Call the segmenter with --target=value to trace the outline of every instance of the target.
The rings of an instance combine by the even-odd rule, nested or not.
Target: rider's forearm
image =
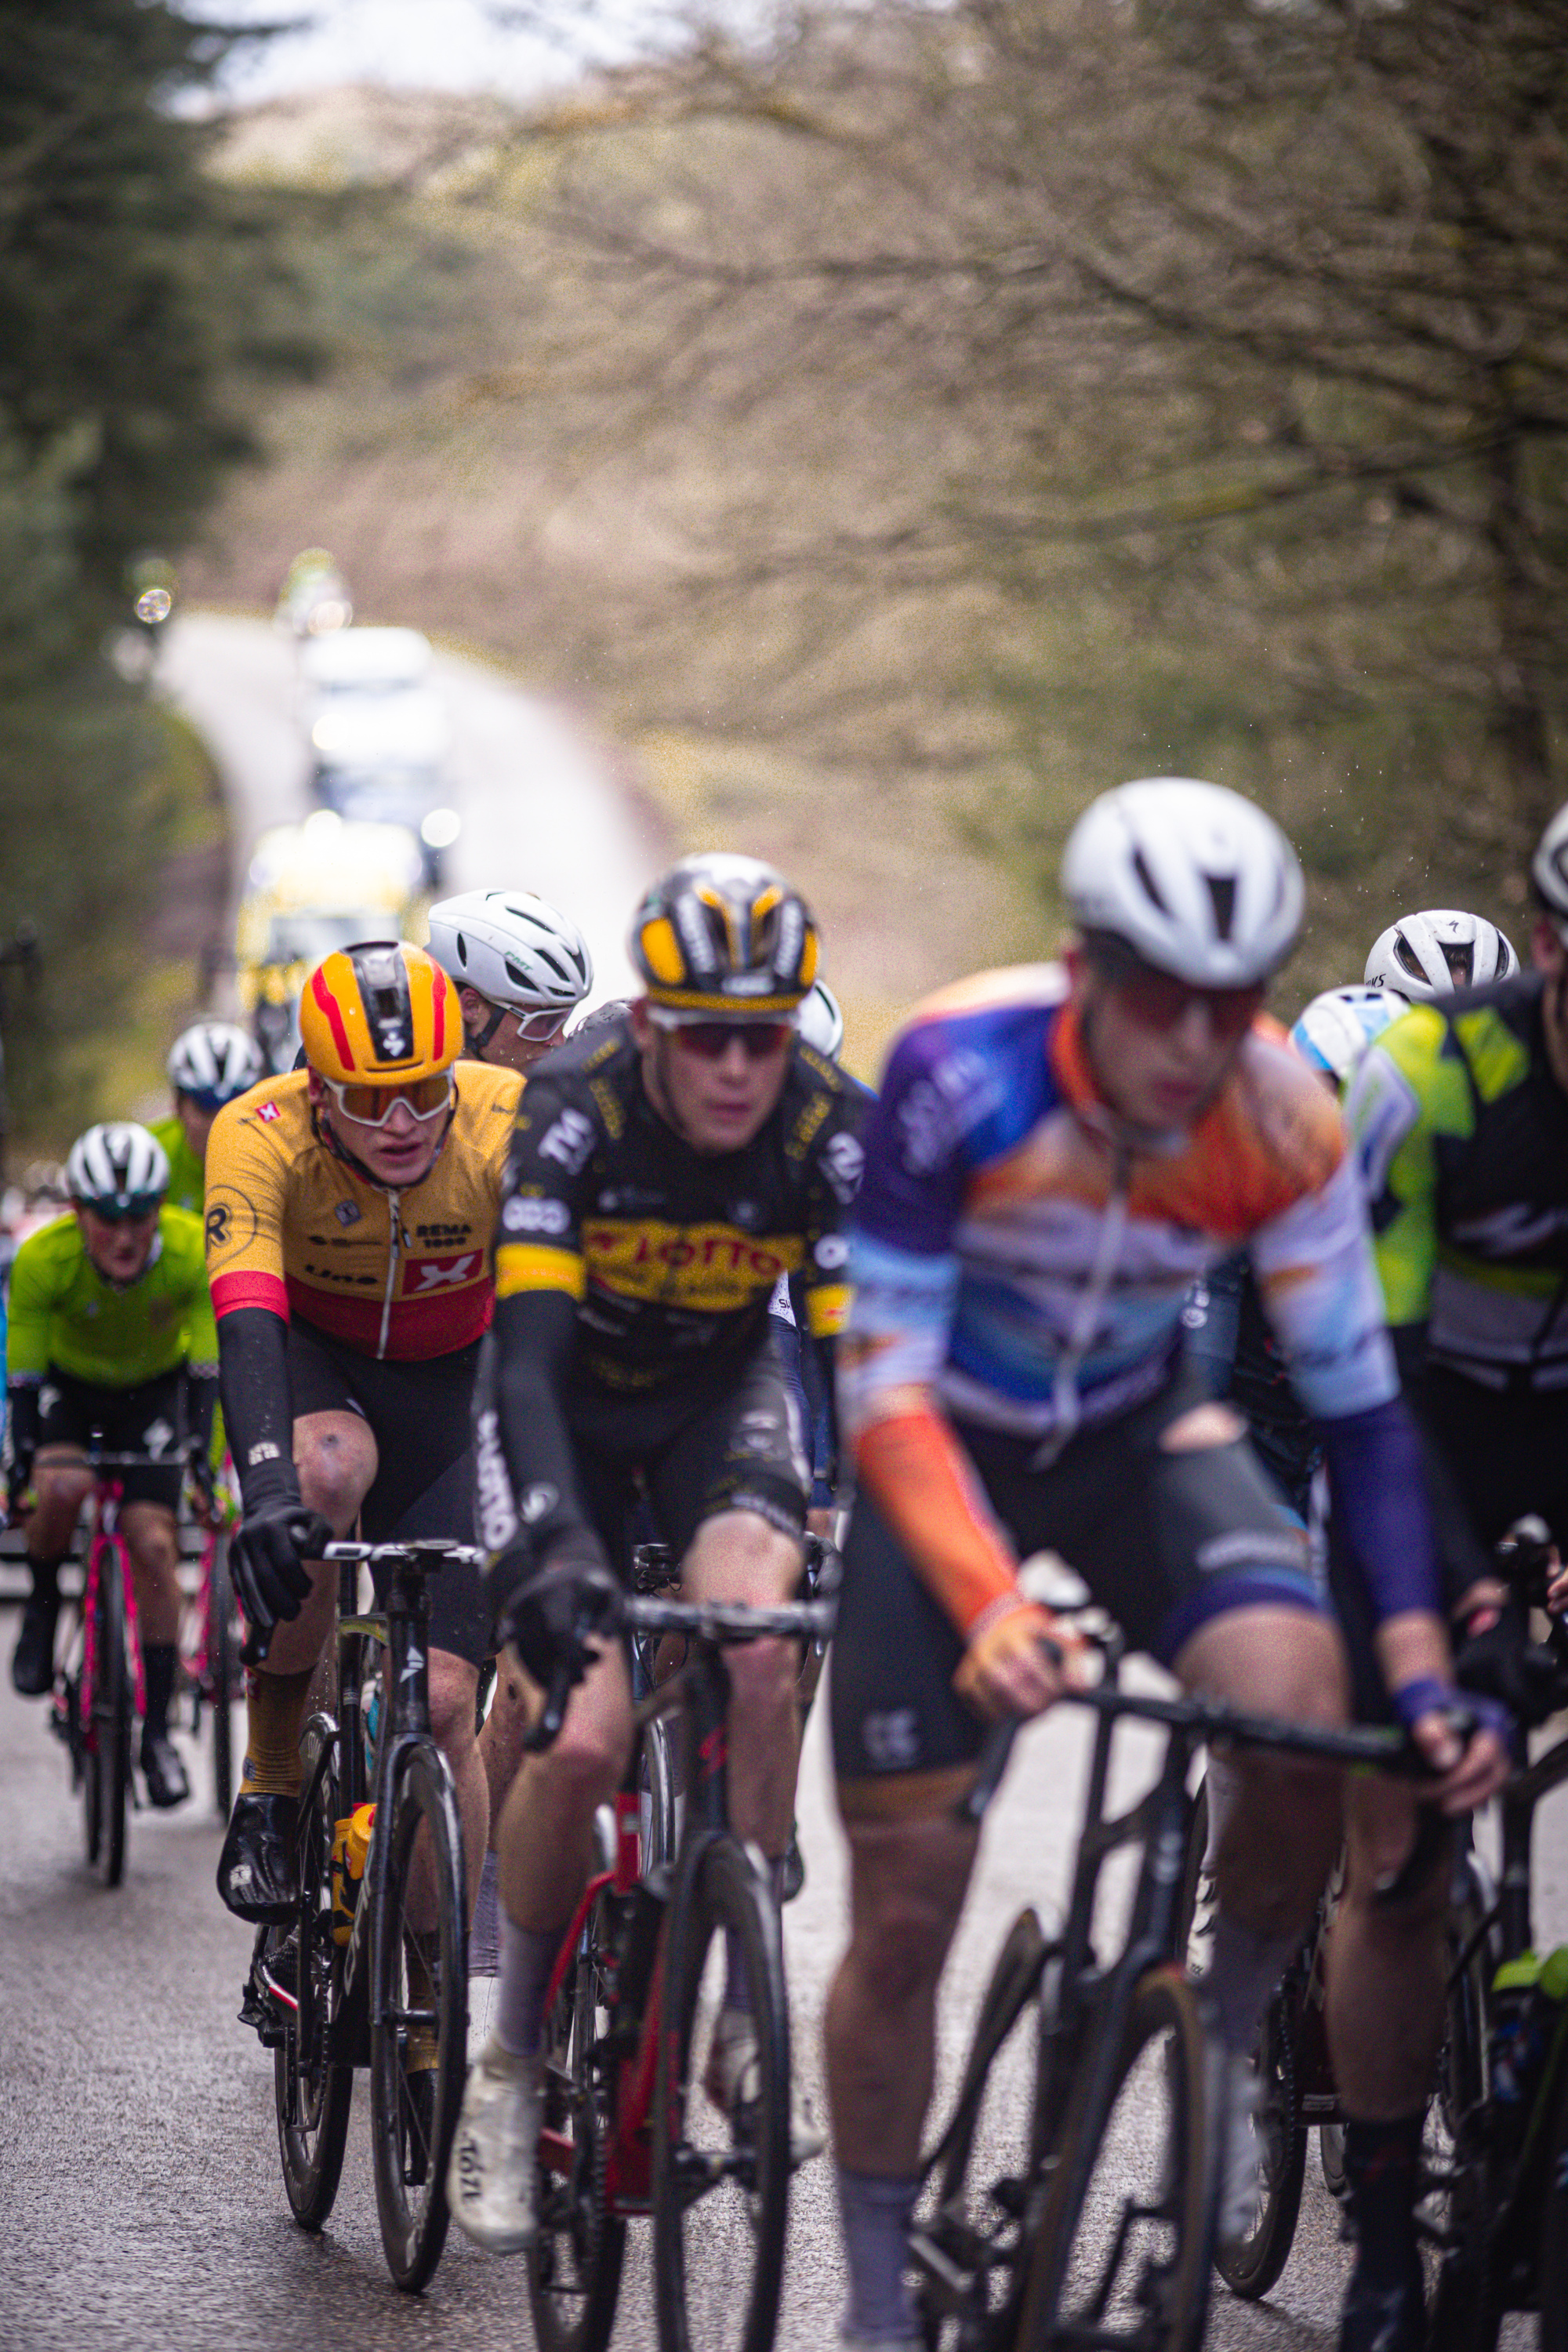
[[[1027,1603],[1017,1583],[1016,1562],[955,1432],[936,1406],[910,1400],[901,1410],[868,1422],[856,1433],[855,1448],[859,1484],[908,1550],[919,1575],[967,1642],[1001,1615]]]
[[[266,1500],[300,1500],[300,1485],[293,1460],[291,1402],[287,1354],[288,1327],[282,1318],[263,1307],[241,1307],[226,1314],[219,1327],[219,1381],[230,1454],[239,1476],[244,1507],[251,1512]]]
[[[37,1451],[40,1423],[40,1381],[32,1376],[12,1377],[7,1385],[7,1457],[13,1462],[30,1461]]]
[[[1326,1461],[1337,1514],[1378,1624],[1412,1612],[1441,1620],[1441,1580],[1426,1496],[1422,1446],[1416,1426],[1402,1396],[1359,1412],[1322,1423]]]
[[[489,1402],[482,1392],[491,1383],[481,1381],[478,1403],[481,1420],[487,1409],[495,1412],[520,1528],[507,1540],[525,1542],[536,1561],[544,1562],[569,1537],[600,1553],[603,1548],[578,1496],[574,1454],[561,1402],[562,1383],[576,1336],[576,1303],[560,1290],[522,1291],[498,1300],[493,1332],[493,1386]],[[481,1521],[486,1511],[481,1472],[486,1449],[480,1427]]]

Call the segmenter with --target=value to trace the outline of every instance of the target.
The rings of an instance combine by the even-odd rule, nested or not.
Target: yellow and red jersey
[[[517,1073],[463,1060],[453,1068],[455,1107],[437,1160],[419,1183],[395,1189],[379,1187],[339,1155],[324,1139],[310,1103],[306,1070],[268,1080],[220,1111],[207,1145],[205,1203],[207,1264],[216,1317],[251,1307],[301,1319],[365,1355],[398,1360],[428,1359],[463,1348],[484,1332],[494,1310],[489,1255],[509,1142],[523,1082]]]

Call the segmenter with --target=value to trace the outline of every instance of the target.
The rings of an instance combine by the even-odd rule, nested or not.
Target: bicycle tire
[[[459,1819],[449,1769],[433,1742],[421,1741],[398,1756],[387,1814],[377,1913],[372,1919],[371,2053],[372,2140],[378,2213],[386,2263],[396,2286],[409,2294],[422,2290],[439,2262],[449,2223],[445,2175],[461,2102],[467,2063],[467,1902]],[[435,1890],[436,1925],[428,1929],[410,1917],[416,1842],[423,1832],[427,1843],[421,1877]],[[378,1811],[375,1842],[383,1837],[382,1812]],[[374,1841],[366,1886],[374,1867]]]
[[[787,2221],[789,2184],[789,2042],[779,1919],[759,1856],[731,1835],[720,1835],[703,1849],[670,1921],[662,2001],[654,2153],[653,2263],[660,2352],[770,2352],[777,2322]],[[755,2038],[754,2095],[733,2125],[705,2088],[731,1938],[743,1966]]]
[[[299,1849],[300,1895],[298,1920],[292,1930],[274,1929],[268,1943],[276,1951],[295,1937],[295,1990],[301,2007],[289,2021],[274,2054],[274,2084],[281,2166],[290,2210],[302,2229],[321,2231],[335,2202],[344,2158],[353,2089],[353,2068],[327,2058],[328,2038],[341,1995],[341,1969],[331,1935],[331,1848],[339,1801],[339,1780],[335,1757],[315,1782],[316,1797],[300,1823]],[[321,1733],[310,1728],[302,1744],[307,1789],[311,1785],[321,1750]]]
[[[919,2262],[916,2302],[923,2339],[932,2352],[944,2344],[963,2352],[988,2341],[992,2324],[1009,2303],[1017,2280],[1021,2220],[1033,2169],[1037,2035],[1032,2013],[1050,1950],[1035,1910],[1027,1907],[1017,1916],[1005,1939],[982,2000],[953,2109],[939,2142],[921,2163],[934,2186],[934,2205],[916,2232],[970,2283],[958,2309],[952,2293],[939,2293],[933,2273]],[[991,2152],[999,2137],[1017,2159],[998,2176],[993,2154],[986,2155],[984,2181],[972,2178],[977,2147]],[[1025,2021],[1026,2048],[1004,2056],[1016,2032]]]
[[[1176,1969],[1163,1965],[1147,1972],[1136,1987],[1107,2103],[1094,2096],[1091,2043],[1079,2067],[1031,2257],[1016,2341],[1020,2352],[1066,2352],[1068,2347],[1123,2343],[1142,2352],[1198,2352],[1206,2315],[1216,2219],[1221,2150],[1209,2115],[1208,2037],[1196,1988]],[[1108,2193],[1121,2215],[1110,2226],[1111,2262],[1098,2279],[1092,2254],[1085,2279],[1084,2248],[1103,2237]],[[1153,2194],[1135,2200],[1096,2177],[1102,2166],[1122,2176],[1135,2167]],[[1168,2130],[1156,2135],[1138,2111],[1152,2097],[1168,2110]],[[1159,2225],[1156,2247],[1146,2243],[1139,2221]],[[1125,2257],[1131,2244],[1142,2258],[1130,2269]]]
[[[226,1562],[226,1539],[219,1536],[215,1550],[208,1597],[208,1672],[213,1732],[214,1786],[215,1809],[220,1820],[226,1822],[233,1805],[233,1706],[238,1692],[237,1652]]]
[[[127,1570],[118,1538],[106,1536],[100,1544],[93,1580],[94,1631],[92,1689],[86,1695],[84,1801],[88,1858],[108,1888],[122,1883],[126,1857],[127,1821],[132,1793],[132,1753],[134,1684],[128,1657],[124,1580]]]
[[[1215,2267],[1231,2292],[1246,2301],[1265,2297],[1280,2276],[1293,2244],[1305,2179],[1308,2130],[1299,2110],[1294,2018],[1295,1981],[1289,1977],[1276,1994],[1264,2018],[1258,2064],[1263,2090],[1257,2122],[1261,2159],[1259,2207],[1256,2225],[1245,2239],[1216,2248]]]
[[[618,1912],[606,1892],[593,1905],[544,2025],[542,2134],[572,2144],[571,2170],[540,2165],[538,2233],[529,2254],[528,2277],[532,2322],[539,2352],[606,2352],[616,2318],[626,2243],[626,2221],[608,2209],[605,2167],[615,2129],[615,2096],[620,2068],[601,2063],[597,2047],[609,2029]]]
[[[1545,2143],[1538,2263],[1539,2314],[1539,2352],[1568,2352],[1568,2069],[1563,2069]]]
[[[1420,2210],[1428,2231],[1447,2245],[1437,2275],[1428,2337],[1430,2352],[1492,2352],[1500,2331],[1505,2305],[1493,2232],[1505,2204],[1488,2123],[1491,1948],[1479,1942],[1462,1969],[1452,1964],[1474,1939],[1486,1908],[1468,1860],[1461,1862],[1447,1933],[1450,1964],[1436,2088],[1428,2106],[1423,2147],[1424,2189]],[[1433,2213],[1433,2178],[1448,2185],[1446,2211]]]

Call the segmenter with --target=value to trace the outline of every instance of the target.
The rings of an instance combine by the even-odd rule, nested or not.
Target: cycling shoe
[[[14,1687],[23,1696],[39,1696],[47,1693],[53,1685],[55,1636],[60,1605],[58,1594],[34,1594],[26,1601],[18,1638],[13,1655],[11,1672]]]
[[[156,1809],[172,1809],[187,1801],[191,1793],[189,1779],[182,1758],[167,1734],[158,1736],[143,1733],[140,1759],[150,1803]]]
[[[216,1875],[217,1889],[226,1907],[237,1916],[254,1923],[286,1924],[292,1918],[299,1901],[293,1844],[299,1801],[291,1794],[241,1794],[237,1800],[218,1862]]]

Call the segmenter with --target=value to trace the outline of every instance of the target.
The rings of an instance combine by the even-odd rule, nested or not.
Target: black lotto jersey
[[[595,1390],[622,1396],[659,1393],[751,1351],[763,1335],[769,1297],[782,1276],[799,1276],[808,1329],[820,1338],[837,1333],[848,1301],[841,1223],[858,1189],[863,1155],[856,1131],[863,1108],[859,1093],[834,1065],[797,1040],[780,1102],[752,1143],[736,1152],[707,1157],[693,1150],[652,1109],[642,1087],[640,1056],[626,1019],[556,1050],[530,1072],[509,1156],[496,1236],[495,1276],[499,1299],[531,1291],[564,1291],[577,1302],[579,1351],[574,1379]]]

